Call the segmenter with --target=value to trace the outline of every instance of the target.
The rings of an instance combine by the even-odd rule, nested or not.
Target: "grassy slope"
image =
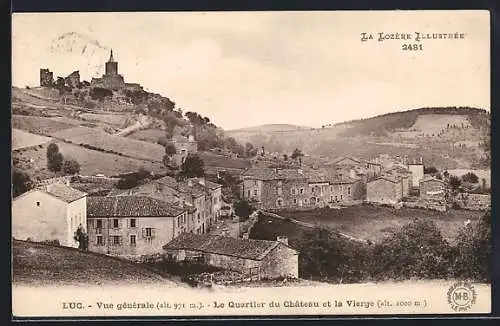
[[[389,235],[391,231],[396,231],[404,225],[408,223],[414,218],[423,218],[433,220],[442,232],[444,238],[451,241],[455,238],[459,230],[467,219],[474,221],[484,214],[483,212],[460,210],[450,210],[446,212],[441,212],[419,209],[415,209],[403,208],[399,210],[385,207],[378,207],[367,205],[350,207],[339,210],[329,210],[323,211],[319,210],[299,212],[284,212],[278,213],[282,216],[289,217],[309,223],[333,228],[356,237],[376,242]],[[286,235],[291,239],[300,238],[303,231],[307,229],[289,222],[266,217],[267,221],[261,221],[255,234],[269,234],[267,236]],[[273,223],[267,223],[270,219]]]
[[[109,176],[124,173],[136,171],[142,166],[152,171],[157,172],[165,170],[161,163],[153,163],[148,161],[129,158],[88,149],[77,145],[61,142],[57,142],[60,152],[66,157],[70,157],[75,159],[80,163],[81,167],[80,173],[83,175],[88,175],[103,174]],[[13,156],[25,160],[33,159],[34,161],[28,165],[25,163],[19,165],[20,169],[25,171],[34,177],[46,178],[53,177],[53,173],[47,170],[46,146],[41,148],[31,149],[18,153],[14,153]]]
[[[74,249],[13,240],[13,283],[36,285],[58,285],[81,284],[93,285],[114,284],[143,284],[160,283],[164,285],[170,284],[176,286],[173,281],[149,269],[137,264],[103,255],[81,251]]]

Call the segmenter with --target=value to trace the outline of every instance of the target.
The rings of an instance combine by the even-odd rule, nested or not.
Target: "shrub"
[[[453,249],[453,269],[455,277],[483,281],[490,281],[491,245],[491,214],[488,210],[476,224],[469,224],[461,228],[456,240],[456,245]]]
[[[449,259],[450,249],[448,244],[443,238],[440,231],[432,221],[428,220],[418,220],[418,219],[406,225],[400,230],[384,240],[380,243],[374,246],[371,260],[372,264],[371,268],[373,276],[378,279],[399,279],[422,278],[426,279],[445,278],[449,275],[450,269]]]
[[[62,166],[62,170],[65,174],[72,175],[76,174],[80,172],[80,164],[74,159],[70,158],[65,160]]]

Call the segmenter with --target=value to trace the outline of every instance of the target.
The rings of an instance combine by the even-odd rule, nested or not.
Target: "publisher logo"
[[[476,301],[476,292],[474,288],[470,283],[462,281],[453,284],[450,288],[447,293],[448,301],[453,310],[460,312],[464,312],[469,310]]]

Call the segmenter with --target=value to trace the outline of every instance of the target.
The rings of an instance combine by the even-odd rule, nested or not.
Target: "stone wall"
[[[488,210],[491,206],[491,195],[487,194],[460,194],[455,197],[455,202],[460,208],[472,210]]]

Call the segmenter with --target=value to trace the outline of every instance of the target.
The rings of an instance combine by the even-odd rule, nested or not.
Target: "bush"
[[[429,279],[444,278],[448,277],[450,270],[449,258],[450,250],[448,243],[444,240],[437,226],[431,220],[415,220],[405,226],[399,231],[394,233],[380,243],[374,246],[372,256],[372,272],[374,277],[378,279],[403,279],[418,278]]]
[[[456,245],[453,249],[453,254],[454,258],[453,265],[454,276],[458,278],[472,279],[475,280],[489,282],[491,277],[491,272],[490,268],[491,260],[491,213],[487,212],[483,216],[475,225],[470,224],[462,227],[456,240]]]
[[[74,159],[70,158],[65,160],[62,166],[62,170],[65,174],[69,175],[73,175],[79,173],[80,171],[80,164]]]

